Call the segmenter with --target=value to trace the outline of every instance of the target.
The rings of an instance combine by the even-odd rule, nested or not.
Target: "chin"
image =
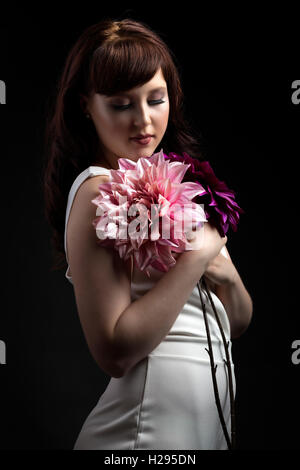
[[[142,157],[149,157],[153,154],[154,150],[148,149],[144,149],[139,150],[133,154],[131,151],[129,156],[128,154],[128,157],[124,157],[136,162]]]
[[[152,156],[155,151],[156,147],[152,147],[154,148],[149,148],[141,149],[138,153],[139,157],[148,157]]]
[[[119,158],[126,158],[136,162],[142,157],[148,157],[152,156],[156,149],[157,145],[151,145],[151,148],[150,146],[138,148],[135,150],[131,149],[133,148],[127,149],[125,149],[117,153],[120,155],[122,156],[118,157]]]

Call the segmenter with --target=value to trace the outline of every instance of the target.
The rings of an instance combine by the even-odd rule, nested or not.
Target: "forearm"
[[[240,337],[248,327],[251,321],[253,312],[253,303],[251,298],[243,283],[243,282],[237,270],[235,268],[235,274],[232,281],[224,284],[215,285],[215,292],[216,294],[223,304],[229,319],[231,330],[231,337],[234,338]]]
[[[156,283],[154,287],[143,296],[135,301],[122,313],[115,327],[114,348],[116,356],[116,360],[121,368],[125,371],[129,369],[149,354],[154,349],[158,346],[170,330],[177,317],[205,270],[205,263],[193,253],[189,252],[184,252],[177,260],[176,264]]]

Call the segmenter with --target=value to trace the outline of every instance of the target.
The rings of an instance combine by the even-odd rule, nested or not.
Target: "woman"
[[[98,184],[109,181],[110,169],[118,169],[118,158],[124,157],[136,161],[141,157],[148,157],[161,148],[166,152],[186,153],[199,158],[199,148],[182,115],[183,98],[177,68],[165,43],[147,26],[129,19],[119,21],[105,20],[87,28],[69,53],[59,85],[54,111],[47,129],[48,160],[45,170],[46,215],[53,228],[53,241],[56,251],[66,255],[68,263],[66,276],[73,285],[80,320],[89,349],[97,364],[111,379],[106,390],[85,421],[73,449],[227,449],[217,410],[213,391],[205,327],[196,284],[203,274],[209,281],[212,295],[228,340],[242,334],[249,325],[252,314],[252,301],[230,257],[222,255],[227,239],[208,223],[204,227],[205,237],[201,248],[197,248],[197,231],[193,241],[195,249],[178,255],[176,265],[165,274],[153,269],[150,279],[129,262],[124,262],[115,251],[99,246],[92,223],[95,218],[95,206],[90,202],[98,195]],[[223,343],[211,309],[207,306],[223,413],[230,433],[230,405]]]

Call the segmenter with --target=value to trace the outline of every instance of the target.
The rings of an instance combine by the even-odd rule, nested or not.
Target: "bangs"
[[[164,59],[163,54],[158,46],[148,41],[138,42],[131,38],[115,41],[100,47],[94,52],[90,66],[89,89],[101,94],[109,96],[113,95],[119,92],[127,91],[135,87],[140,86],[151,80],[160,67],[164,68]]]

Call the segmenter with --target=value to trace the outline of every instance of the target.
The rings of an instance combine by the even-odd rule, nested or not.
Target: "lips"
[[[136,142],[141,145],[148,145],[150,142],[153,136],[149,135],[144,135],[146,136],[141,136],[135,137],[130,140],[132,140]]]
[[[153,135],[147,134],[140,134],[135,136],[132,138],[137,139],[144,139],[149,137],[153,137]]]

